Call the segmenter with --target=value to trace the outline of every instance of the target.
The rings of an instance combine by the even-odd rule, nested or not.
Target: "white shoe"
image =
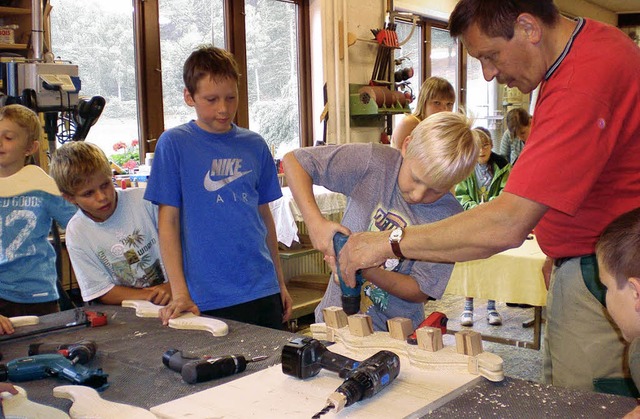
[[[487,317],[488,323],[491,325],[500,325],[502,324],[502,320],[501,316],[497,311],[493,310],[488,312]]]
[[[473,324],[473,311],[467,310],[466,310],[461,314],[460,321],[461,326],[472,326]]]

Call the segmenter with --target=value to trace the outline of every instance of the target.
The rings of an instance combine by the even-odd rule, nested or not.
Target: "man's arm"
[[[160,317],[164,325],[168,324],[169,319],[176,318],[180,316],[182,312],[189,311],[196,315],[200,315],[200,311],[191,298],[186,282],[183,269],[182,260],[182,245],[180,237],[180,212],[179,208],[167,205],[160,205],[158,211],[158,230],[160,249],[163,261],[170,285],[173,298],[167,306],[160,310]]]
[[[259,212],[267,229],[267,234],[266,241],[276,272],[279,284],[283,310],[283,322],[288,321],[292,313],[292,299],[288,292],[284,278],[284,276],[280,262],[276,230],[269,204],[264,204],[259,206]]]
[[[519,246],[546,212],[547,207],[538,203],[504,191],[500,196],[490,202],[435,223],[406,227],[400,247],[405,258],[437,262],[457,262],[485,258],[507,249]],[[355,272],[360,269],[378,266],[388,258],[394,258],[388,239],[389,231],[353,234],[340,252],[339,261],[344,280],[351,285],[355,285]]]

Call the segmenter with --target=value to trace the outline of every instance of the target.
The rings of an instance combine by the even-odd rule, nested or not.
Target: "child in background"
[[[296,202],[301,211],[314,247],[322,252],[331,264],[335,255],[332,242],[333,235],[338,231],[347,234],[364,231],[393,231],[397,234],[408,225],[429,223],[451,216],[463,210],[449,190],[467,176],[477,160],[478,151],[477,140],[466,117],[453,112],[442,112],[431,116],[418,124],[399,150],[379,144],[353,144],[298,149],[285,155],[283,162],[287,181]],[[387,331],[387,320],[396,317],[411,318],[414,329],[425,319],[424,303],[429,299],[441,298],[453,269],[453,264],[424,262],[405,259],[396,253],[397,259],[388,259],[383,268],[370,268],[362,272],[366,281],[362,288],[361,311],[372,317],[374,330]],[[317,184],[348,196],[348,205],[341,224],[330,221],[323,217],[313,195],[312,184]],[[331,279],[325,294],[315,313],[317,323],[323,321],[323,309],[330,306],[342,306],[340,286]]]
[[[143,199],[144,189],[136,188],[116,191],[112,181],[111,167],[105,154],[97,145],[84,142],[70,142],[55,150],[49,170],[65,198],[80,209],[70,221],[66,230],[66,244],[84,302],[96,300],[102,303],[119,305],[126,299],[146,300],[158,305],[165,305],[171,300],[171,290],[166,277],[161,259],[157,229],[157,207]]]
[[[624,339],[630,343],[628,351],[629,370],[636,387],[640,389],[640,207],[621,215],[609,224],[602,233],[596,246],[596,252],[600,281],[606,289],[606,307],[611,317],[620,329]],[[640,406],[624,417],[640,418]]]
[[[531,125],[531,117],[525,109],[521,108],[515,108],[508,111],[505,118],[507,127],[508,128],[503,135],[500,145],[500,150],[499,154],[503,156],[512,166],[519,156],[529,136]]]
[[[28,158],[38,151],[42,130],[38,116],[31,110],[21,105],[9,105],[0,108],[0,180],[1,184],[0,205],[0,309],[0,315],[8,317],[27,315],[43,315],[59,311],[58,301],[59,297],[56,283],[58,279],[55,264],[56,254],[48,239],[54,219],[63,229],[76,211],[75,207],[68,203],[60,196],[41,190],[17,190],[19,172],[24,168]],[[13,327],[7,321],[0,323],[1,333],[13,333]],[[41,169],[43,179],[47,179],[53,183]]]
[[[444,111],[451,111],[456,100],[454,87],[446,80],[439,77],[429,77],[423,83],[421,87],[415,111],[411,114],[404,116],[394,129],[391,138],[391,145],[395,148],[401,150],[403,143],[417,125],[429,116],[436,113]]]
[[[473,208],[498,196],[503,190],[508,178],[511,166],[503,157],[491,151],[493,146],[490,132],[481,126],[476,129],[481,140],[481,148],[474,171],[468,178],[458,184],[455,189],[456,197],[465,210]],[[466,297],[464,309],[460,319],[461,326],[473,326],[473,297]],[[488,300],[487,307],[487,320],[490,325],[502,325],[502,319],[495,306],[495,300]]]
[[[277,238],[269,203],[282,196],[272,155],[263,138],[258,134],[239,127],[233,123],[238,106],[238,66],[233,56],[226,51],[212,46],[203,46],[192,53],[185,62],[183,70],[185,102],[196,110],[196,120],[168,130],[161,135],[155,151],[153,168],[144,198],[159,205],[159,230],[161,251],[171,286],[173,301],[159,313],[164,324],[186,311],[281,329],[291,315],[292,301],[287,290],[279,261]]]

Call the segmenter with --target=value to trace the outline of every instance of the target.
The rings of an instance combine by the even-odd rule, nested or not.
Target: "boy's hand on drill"
[[[169,320],[180,317],[184,312],[190,312],[197,316],[200,316],[200,311],[194,302],[187,296],[179,296],[181,297],[176,297],[166,306],[159,311],[160,318],[164,326],[168,325]]]
[[[15,330],[9,318],[0,315],[0,335],[8,334],[12,334]]]
[[[336,256],[333,244],[333,237],[337,231],[349,236],[352,232],[346,227],[336,222],[330,221],[323,218],[322,221],[308,225],[309,235],[314,248],[318,250],[324,254],[324,259],[329,265],[332,271],[336,272]]]

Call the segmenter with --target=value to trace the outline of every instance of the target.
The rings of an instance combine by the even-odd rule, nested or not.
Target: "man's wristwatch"
[[[396,228],[391,231],[389,238],[389,241],[394,255],[401,259],[405,259],[405,258],[401,251],[399,244],[403,237],[403,228]]]

